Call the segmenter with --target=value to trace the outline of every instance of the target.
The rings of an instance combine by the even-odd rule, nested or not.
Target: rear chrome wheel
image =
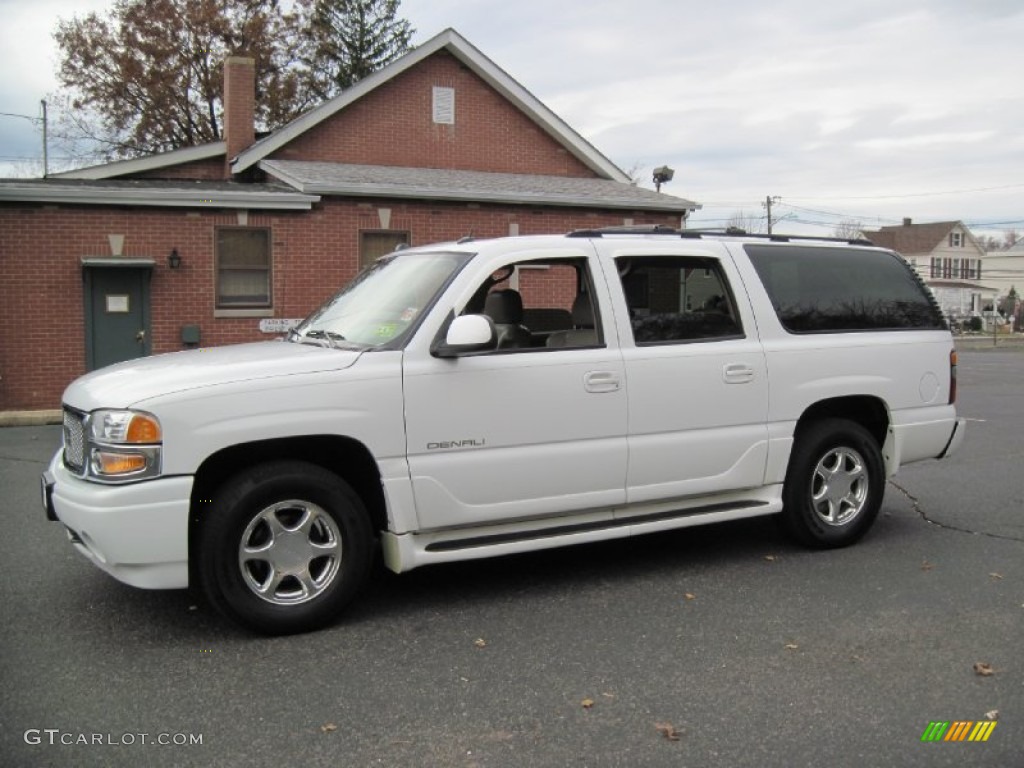
[[[853,448],[841,447],[830,451],[820,460],[814,470],[811,485],[811,504],[819,519],[828,526],[841,526],[850,522],[863,510],[868,498],[868,477],[863,457]]]
[[[858,423],[844,419],[830,418],[807,425],[796,436],[783,491],[784,508],[780,520],[787,531],[804,545],[819,548],[833,548],[852,544],[864,535],[872,525],[879,511],[884,491],[884,466],[877,440]]]

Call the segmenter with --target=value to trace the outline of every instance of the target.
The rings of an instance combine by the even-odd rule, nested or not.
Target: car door
[[[578,256],[528,260],[512,273],[507,262],[494,262],[481,274],[489,276],[501,268],[511,272],[509,280],[489,286],[492,291],[521,295],[527,316],[565,317],[570,323],[571,305],[581,292],[590,296],[594,329],[587,333],[565,328],[558,347],[548,342],[558,331],[505,334],[502,338],[515,338],[514,346],[448,360],[433,357],[424,345],[411,345],[405,353],[404,374],[408,460],[420,529],[436,529],[548,517],[592,510],[597,517],[611,518],[610,509],[625,500],[626,442],[626,394],[623,364],[610,314],[606,309],[609,289],[595,266],[594,257],[581,249]],[[479,313],[482,305],[452,308],[458,313]],[[473,293],[479,305],[487,280]],[[516,317],[495,317],[496,321],[510,321]]]
[[[626,497],[629,503],[661,501],[759,487],[763,482],[768,451],[768,383],[765,359],[755,328],[751,310],[731,261],[708,253],[673,255],[656,252],[621,254],[615,259],[620,289],[616,296],[628,386],[629,454]]]

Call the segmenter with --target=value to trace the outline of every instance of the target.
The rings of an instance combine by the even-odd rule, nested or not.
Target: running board
[[[750,501],[739,503],[724,503],[708,505],[680,511],[673,511],[639,515],[634,517],[614,518],[610,520],[590,522],[518,532],[514,532],[438,541],[433,542],[426,546],[426,552],[443,552],[485,546],[490,546],[512,542],[533,540],[601,530],[609,530],[653,522],[699,516],[726,511],[735,511],[765,506],[768,502]]]
[[[422,565],[482,558],[627,537],[660,531],[772,514],[782,510],[781,500],[775,493],[757,498],[734,499],[680,509],[667,504],[649,505],[646,512],[636,511],[632,514],[615,513],[611,511],[584,513],[575,516],[576,522],[566,523],[551,519],[526,521],[426,532],[398,534],[387,531],[381,533],[381,543],[385,565],[394,572],[400,573]]]

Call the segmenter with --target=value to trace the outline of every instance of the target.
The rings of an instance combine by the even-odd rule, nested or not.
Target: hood
[[[150,398],[229,383],[346,369],[357,360],[362,351],[327,348],[313,345],[275,341],[269,341],[179,352],[136,359],[100,369],[77,379],[64,391],[63,401],[72,407],[86,411],[102,408],[130,407]]]

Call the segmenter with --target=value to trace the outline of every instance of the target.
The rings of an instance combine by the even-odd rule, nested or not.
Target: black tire
[[[315,630],[333,621],[366,581],[372,561],[373,536],[369,518],[360,498],[345,481],[321,467],[298,461],[274,461],[255,466],[232,477],[216,492],[198,535],[198,574],[207,598],[225,616],[251,629],[268,634],[289,634]]]
[[[783,528],[801,544],[814,548],[837,548],[855,543],[868,531],[878,514],[885,488],[885,475],[882,457],[876,439],[858,423],[843,419],[831,418],[812,423],[798,433],[790,460],[783,491],[784,508],[780,518]]]

